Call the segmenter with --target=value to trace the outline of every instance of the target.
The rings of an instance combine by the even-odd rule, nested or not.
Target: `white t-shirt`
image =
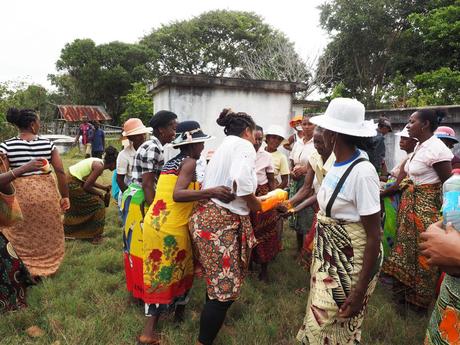
[[[315,150],[314,146],[313,139],[310,139],[308,142],[304,143],[303,139],[299,139],[301,140],[296,141],[289,156],[289,159],[293,161],[294,165],[307,165],[309,159],[311,155]]]
[[[132,170],[136,151],[131,143],[129,146],[124,149],[118,154],[116,166],[117,174],[121,175],[125,175],[124,182],[127,187],[131,183],[132,179]]]
[[[241,197],[254,193],[257,188],[257,181],[255,165],[256,159],[256,152],[254,147],[249,141],[236,136],[231,135],[226,137],[220,147],[216,150],[207,167],[203,185],[203,189],[221,186],[226,186],[230,188],[234,191],[236,197],[231,203],[224,203],[216,199],[212,199],[216,204],[227,209],[232,212],[239,215],[248,215],[250,211],[246,203]]]
[[[256,154],[256,173],[259,186],[264,185],[268,183],[267,173],[274,173],[274,168],[273,164],[272,155],[264,149],[265,148],[260,147]]]
[[[380,211],[380,189],[379,178],[373,165],[369,161],[357,163],[348,176],[331,209],[331,217],[335,219],[351,222],[359,222],[361,216],[365,216],[374,214]],[[326,212],[326,208],[338,182],[353,161],[359,158],[366,158],[362,151],[358,151],[350,161],[338,163],[334,163],[324,179],[318,192],[317,199],[321,211]]]
[[[418,143],[411,158],[406,163],[404,168],[409,177],[416,185],[429,184],[433,184],[441,182],[438,175],[433,167],[434,164],[445,161],[451,161],[454,156],[450,149],[439,139],[434,134],[431,138],[422,143]]]

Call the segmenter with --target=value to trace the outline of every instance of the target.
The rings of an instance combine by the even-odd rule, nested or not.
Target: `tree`
[[[330,33],[331,40],[324,53],[335,57],[333,66],[334,76],[331,81],[323,85],[323,91],[328,92],[341,83],[343,87],[342,94],[358,98],[371,108],[379,104],[385,86],[393,80],[398,71],[405,70],[404,66],[415,66],[419,68],[424,65],[424,60],[417,58],[411,60],[406,57],[408,50],[412,50],[414,57],[423,49],[419,38],[407,33],[410,26],[409,15],[413,13],[427,13],[439,0],[376,0],[372,1],[362,0],[335,0],[321,5],[321,26]]]
[[[147,88],[145,84],[138,82],[132,84],[132,89],[126,96],[122,96],[122,100],[125,105],[125,109],[121,117],[121,122],[125,122],[128,118],[136,117],[142,120],[142,121],[146,126],[148,124],[153,114],[153,100],[151,95],[147,92]]]
[[[142,39],[140,43],[147,46],[154,52],[153,67],[156,76],[172,73],[199,74],[205,74],[213,76],[226,76],[238,73],[245,75],[244,67],[246,62],[254,57],[262,55],[270,49],[277,50],[277,45],[282,44],[282,49],[290,55],[293,66],[305,69],[295,51],[292,43],[281,33],[273,29],[254,13],[235,11],[218,10],[204,13],[189,20],[177,21],[154,30]],[[275,64],[267,63],[265,72],[259,74],[268,79],[292,77],[291,73],[285,69],[280,75],[279,70],[280,64],[278,60]],[[276,59],[279,59],[279,53]]]
[[[149,68],[152,58],[152,52],[144,45],[113,42],[107,44],[97,45],[90,39],[78,39],[64,46],[60,58],[56,63],[56,67],[60,74],[48,76],[52,83],[57,86],[60,92],[65,95],[71,104],[103,104],[117,123],[123,110],[123,104],[121,97],[127,94],[131,88],[131,83],[150,79],[152,75]]]

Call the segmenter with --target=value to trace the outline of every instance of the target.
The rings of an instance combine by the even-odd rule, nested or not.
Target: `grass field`
[[[104,241],[99,247],[83,241],[66,241],[66,257],[58,273],[54,276],[29,289],[28,296],[29,308],[0,316],[0,344],[23,345],[27,344],[78,345],[94,344],[123,345],[135,344],[135,339],[142,329],[144,321],[143,307],[132,303],[125,289],[122,255],[122,232],[114,205],[108,210]],[[284,250],[270,267],[271,284],[260,283],[254,274],[247,278],[240,300],[231,307],[226,322],[214,344],[219,345],[242,344],[249,345],[279,345],[296,344],[295,335],[302,322],[307,301],[307,294],[297,295],[295,289],[309,285],[307,273],[292,259],[295,237],[291,231],[285,230],[284,235]],[[388,289],[380,285],[373,296],[363,327],[363,345],[411,345],[422,344],[428,318],[411,313],[405,318],[401,318],[396,312]],[[194,345],[198,331],[199,317],[204,298],[204,283],[197,279],[191,294],[191,299],[186,312],[186,322],[176,326],[169,317],[159,323],[164,345]],[[30,338],[24,330],[32,326],[39,326],[46,334],[37,338]],[[65,158],[66,165],[78,159],[74,154]],[[110,179],[110,174],[106,173],[103,178],[107,183]]]

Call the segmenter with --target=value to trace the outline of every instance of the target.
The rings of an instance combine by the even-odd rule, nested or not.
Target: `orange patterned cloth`
[[[64,256],[64,235],[62,219],[62,215],[59,203],[60,197],[56,187],[56,182],[53,175],[50,174],[46,175],[34,175],[22,177],[15,180],[14,184],[16,191],[16,196],[20,206],[24,219],[8,227],[2,228],[2,232],[12,245],[32,276],[48,276],[53,274],[57,271]]]

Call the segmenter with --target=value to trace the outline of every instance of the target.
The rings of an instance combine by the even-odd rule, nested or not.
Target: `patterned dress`
[[[424,345],[456,345],[460,344],[460,278],[454,277],[446,274],[434,309],[428,327]]]
[[[254,230],[254,234],[257,240],[257,244],[252,253],[252,257],[255,262],[260,264],[269,262],[275,259],[275,258],[281,249],[281,242],[279,238],[278,227],[278,223],[279,217],[276,210],[271,210],[264,213],[251,213],[251,222]],[[270,190],[268,184],[258,186],[256,193],[256,196],[262,196],[267,194]]]
[[[366,233],[361,223],[344,223],[324,216],[320,211],[317,216],[317,225],[311,269],[311,284],[305,319],[302,327],[298,333],[297,338],[302,344],[315,345],[333,344],[348,345],[359,344],[361,339],[361,327],[369,299],[375,289],[378,279],[378,275],[382,262],[382,254],[377,258],[366,293],[363,306],[359,314],[355,317],[343,319],[338,316],[338,311],[358,282],[360,273],[363,265],[364,251],[366,243]]]
[[[207,286],[207,295],[211,300],[216,299],[222,302],[238,299],[247,269],[251,250],[256,243],[249,216],[243,216],[233,213],[210,200],[199,202],[195,207],[190,219],[189,228],[191,232],[195,255],[202,267]]]
[[[441,190],[441,184],[416,185],[410,180],[406,180],[406,184],[401,186],[403,190],[398,215],[398,232],[395,245],[390,255],[385,262],[383,268],[385,273],[397,279],[400,283],[401,287],[397,292],[409,303],[422,307],[427,308],[434,299],[435,295],[436,286],[439,276],[438,268],[428,265],[425,257],[420,254],[419,245],[420,234],[424,232],[430,225],[438,221],[440,217],[439,211],[442,205]]]
[[[158,315],[175,305],[184,303],[187,295],[193,284],[194,269],[192,247],[188,227],[189,218],[195,202],[174,202],[173,194],[179,174],[181,163],[187,156],[180,154],[164,165],[158,183],[155,198],[144,219],[143,238],[143,266],[144,292],[144,302],[149,305],[146,309],[148,315]],[[199,183],[193,181],[187,189],[196,190],[200,188]]]

